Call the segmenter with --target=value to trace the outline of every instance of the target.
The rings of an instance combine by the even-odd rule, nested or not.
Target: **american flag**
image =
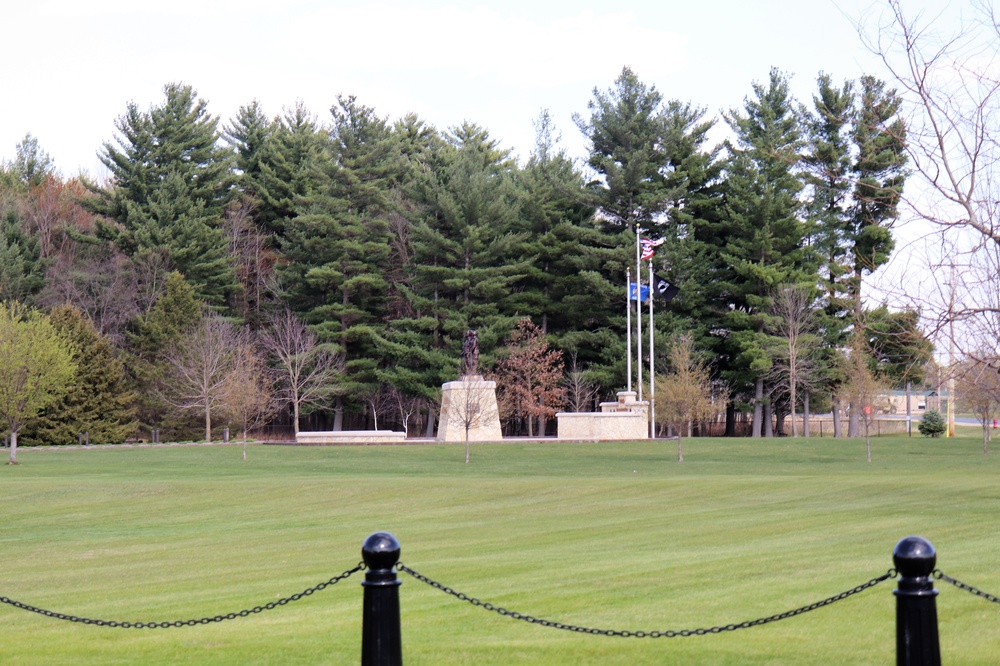
[[[644,261],[652,259],[655,253],[655,248],[663,243],[664,239],[655,240],[647,239],[640,239],[641,251],[640,260]]]

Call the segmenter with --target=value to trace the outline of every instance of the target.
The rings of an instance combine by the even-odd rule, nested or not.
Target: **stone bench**
[[[300,431],[296,436],[296,443],[303,445],[359,444],[377,444],[400,443],[404,442],[406,438],[406,432],[387,431]]]

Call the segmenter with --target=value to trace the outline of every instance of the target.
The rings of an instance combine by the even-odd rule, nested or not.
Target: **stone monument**
[[[441,413],[436,440],[444,442],[469,441],[502,441],[502,435],[496,398],[496,382],[486,380],[478,373],[479,347],[477,330],[468,330],[463,341],[460,374],[458,381],[446,382],[442,387]]]

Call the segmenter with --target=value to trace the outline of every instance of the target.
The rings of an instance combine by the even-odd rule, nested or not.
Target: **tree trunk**
[[[763,424],[764,428],[764,437],[771,438],[774,436],[773,425],[773,405],[770,401],[764,404],[764,420]]]
[[[344,412],[343,403],[341,397],[336,399],[334,411],[334,418],[333,431],[339,431],[343,430],[343,420]]]
[[[755,392],[753,414],[752,433],[752,437],[758,438],[762,437],[763,386],[763,379],[757,379],[755,386]]]
[[[807,391],[803,397],[803,435],[806,439],[810,437],[810,425],[809,421],[810,417],[810,410],[809,401],[810,395]]]
[[[849,406],[848,431],[848,438],[860,437],[860,408],[856,401],[852,401]]]
[[[425,436],[428,438],[433,438],[435,434],[435,414],[433,408],[428,404],[427,411],[427,419],[426,423]]]
[[[205,442],[211,442],[211,410],[210,406],[206,400],[205,409]]]
[[[466,427],[465,432],[465,462],[467,465],[470,461],[470,450],[469,433],[469,429],[470,428]]]
[[[293,425],[294,435],[297,436],[300,430],[300,405],[298,399],[294,399],[292,402],[293,406]]]
[[[726,409],[725,437],[734,437],[736,434],[736,411],[735,406],[732,402],[728,402]]]
[[[682,439],[682,435],[678,434],[678,450],[677,448],[678,456],[678,462],[681,463],[683,462]],[[680,427],[678,431],[680,434]]]
[[[796,401],[797,399],[795,382],[791,382],[790,393],[790,414],[792,426],[792,436],[797,438],[799,435],[799,430],[796,415]]]
[[[842,429],[840,417],[841,411],[841,402],[839,398],[834,398],[832,410],[833,422],[833,434],[834,438],[838,439],[842,437]]]
[[[14,429],[10,434],[9,464],[14,465],[18,464],[17,459],[17,445],[18,431]]]

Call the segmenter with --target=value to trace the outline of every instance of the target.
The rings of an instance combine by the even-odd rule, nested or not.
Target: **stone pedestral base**
[[[637,401],[635,392],[623,391],[618,393],[618,401],[601,403],[601,412],[573,413],[557,413],[559,439],[592,441],[637,440],[649,438],[649,403],[645,401]]]
[[[489,441],[502,441],[502,435],[496,398],[496,382],[483,380],[482,376],[476,375],[443,384],[442,389],[441,414],[438,429],[437,440],[443,442],[465,442],[468,429],[468,441],[480,442]]]

